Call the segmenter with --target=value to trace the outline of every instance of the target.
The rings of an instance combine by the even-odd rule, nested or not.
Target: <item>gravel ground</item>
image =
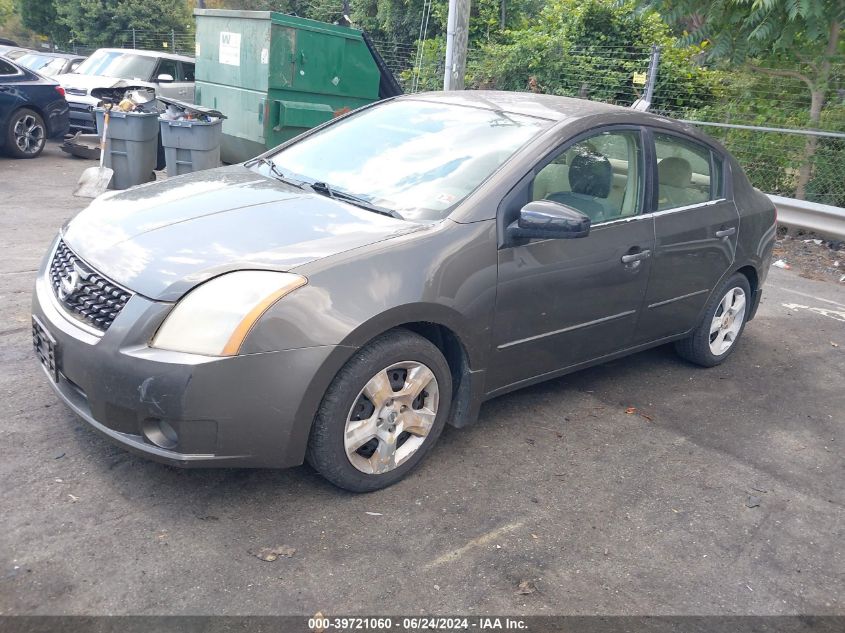
[[[357,497],[332,488],[309,469],[184,471],[145,461],[99,438],[55,399],[30,349],[29,303],[34,271],[57,228],[85,204],[69,194],[86,163],[66,158],[53,145],[36,161],[0,161],[0,249],[0,508],[0,614],[378,614],[459,613],[563,614],[845,614],[845,486],[845,286],[801,278],[797,270],[772,270],[760,310],[728,363],[706,371],[680,361],[669,348],[658,348],[487,402],[476,426],[461,430],[448,428],[428,460],[411,478],[387,490]],[[296,550],[267,563],[249,552],[279,546]]]
[[[796,236],[787,235],[782,230],[774,249],[774,261],[781,260],[798,273],[803,278],[845,284],[845,241],[828,239],[812,234],[804,234]]]

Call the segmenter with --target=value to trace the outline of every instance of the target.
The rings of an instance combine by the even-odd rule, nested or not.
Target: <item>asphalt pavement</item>
[[[772,270],[757,318],[749,324],[734,355],[722,366],[706,370],[687,364],[665,346],[504,396],[485,404],[478,424],[465,430],[447,428],[431,456],[410,478],[389,489],[366,495],[350,495],[327,484],[307,466],[286,470],[180,470],[137,458],[97,436],[57,400],[31,351],[29,298],[37,264],[59,227],[87,203],[70,195],[81,171],[95,163],[69,158],[52,145],[35,161],[0,160],[0,542],[0,614],[464,614],[845,614],[845,459],[845,285],[801,279],[797,271]],[[296,550],[271,562],[260,561],[250,551],[279,546]]]

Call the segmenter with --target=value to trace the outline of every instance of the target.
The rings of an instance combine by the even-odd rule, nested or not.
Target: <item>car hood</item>
[[[88,94],[93,88],[110,88],[115,86],[122,82],[130,83],[134,86],[144,86],[153,87],[156,85],[146,81],[130,79],[125,79],[93,75],[89,75],[73,73],[66,73],[57,75],[51,78],[59,83],[64,89],[79,90],[84,90]]]
[[[66,244],[91,266],[124,287],[154,300],[175,301],[193,286],[224,272],[242,269],[265,269],[286,271],[312,261],[406,233],[424,229],[424,225],[396,219],[296,188],[238,165],[199,172],[157,183],[152,183],[121,192],[108,193],[97,199],[64,227],[63,238]]]

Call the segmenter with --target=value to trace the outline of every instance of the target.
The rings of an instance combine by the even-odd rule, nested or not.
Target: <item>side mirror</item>
[[[558,203],[547,200],[539,200],[528,203],[520,211],[519,218],[510,224],[507,228],[507,235],[513,239],[568,239],[585,237],[589,235],[591,219],[574,208]]]
[[[174,77],[172,75],[166,73],[160,74],[159,74],[156,81],[163,83],[173,82],[174,81]]]

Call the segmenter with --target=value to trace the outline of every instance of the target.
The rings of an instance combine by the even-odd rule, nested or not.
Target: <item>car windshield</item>
[[[52,56],[32,54],[27,54],[17,60],[19,64],[39,73],[45,76],[53,76],[61,73],[65,65],[66,60],[62,58],[57,58]]]
[[[94,53],[77,67],[74,73],[132,80],[149,81],[157,62],[156,58],[118,51],[100,51]]]
[[[372,107],[324,129],[288,147],[271,157],[279,171],[286,176],[312,183],[326,183],[332,190],[354,195],[370,203],[399,213],[403,218],[415,220],[436,220],[447,216],[450,210],[474,190],[519,148],[550,123],[545,120],[479,108],[412,100],[400,100]]]

